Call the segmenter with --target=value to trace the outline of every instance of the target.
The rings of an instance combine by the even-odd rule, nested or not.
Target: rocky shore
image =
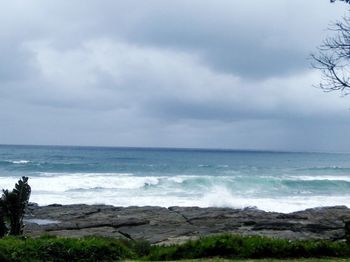
[[[167,208],[150,206],[142,207],[117,207],[105,205],[59,205],[39,206],[35,204],[30,204],[25,219],[25,234],[32,236],[46,234],[71,237],[79,237],[93,235],[132,239],[137,240],[147,240],[154,244],[162,244],[179,243],[189,239],[193,239],[203,236],[224,233],[231,233],[245,235],[260,235],[288,239],[323,239],[336,240],[343,239],[345,234],[345,221],[350,221],[350,209],[344,206],[316,208],[287,214],[272,212],[267,212],[252,208],[242,209],[185,207],[171,207]]]

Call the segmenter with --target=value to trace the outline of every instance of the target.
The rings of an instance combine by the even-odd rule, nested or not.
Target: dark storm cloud
[[[240,75],[247,78],[261,78],[284,74],[296,73],[306,69],[308,65],[306,59],[314,46],[318,44],[320,32],[328,23],[327,19],[339,16],[341,14],[339,6],[330,6],[328,2],[304,1],[278,1],[274,0],[269,2],[259,1],[252,2],[248,1],[219,1],[211,2],[193,1],[159,2],[141,14],[142,20],[136,20],[121,34],[128,38],[141,43],[179,50],[185,50],[199,55],[208,66],[217,70]],[[327,9],[328,16],[322,14]]]
[[[312,87],[320,75],[309,68],[308,55],[320,42],[330,21],[341,17],[345,12],[344,4],[332,5],[327,1],[281,0],[257,1],[210,1],[196,0],[162,1],[158,0],[144,1],[56,1],[52,0],[14,1],[1,4],[0,13],[0,128],[0,143],[110,145],[203,147],[326,150],[344,150],[349,145],[343,142],[348,130],[348,101],[331,94],[324,94]],[[327,137],[326,125],[337,137],[336,142]]]
[[[195,1],[157,1],[153,0],[146,3],[135,1],[122,2],[118,1],[87,2],[83,1],[66,2],[52,1],[40,1],[36,4],[28,5],[29,12],[33,11],[32,16],[25,13],[22,31],[28,27],[33,31],[33,39],[40,37],[53,39],[51,44],[57,48],[75,48],[88,39],[106,37],[110,39],[123,39],[137,44],[163,48],[169,48],[197,54],[203,62],[213,69],[252,78],[261,78],[304,71],[308,66],[306,59],[313,48],[319,43],[322,30],[326,28],[330,21],[339,17],[346,11],[343,5],[331,5],[326,1],[283,1],[271,0],[267,2],[231,1]],[[19,23],[14,18],[12,23]],[[14,7],[10,10],[18,11]],[[17,4],[17,9],[22,5]],[[27,34],[22,33],[25,38]]]

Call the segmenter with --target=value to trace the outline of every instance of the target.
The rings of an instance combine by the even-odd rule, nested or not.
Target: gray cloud
[[[253,3],[249,1],[111,1],[77,1],[71,2],[38,0],[40,1],[12,1],[3,5],[0,12],[0,120],[0,143],[159,146],[245,148],[297,150],[345,150],[349,146],[345,139],[348,132],[349,101],[334,94],[325,94],[311,86],[319,80],[319,74],[310,69],[307,59],[308,55],[327,33],[325,29],[330,21],[341,17],[345,11],[343,5],[332,5],[326,2],[274,0]],[[335,134],[335,140],[328,134]]]

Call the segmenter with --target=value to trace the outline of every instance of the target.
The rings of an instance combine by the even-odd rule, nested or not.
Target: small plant
[[[6,235],[8,230],[7,229],[4,218],[4,212],[1,206],[0,207],[0,238],[5,236]],[[1,200],[0,202],[1,204]]]
[[[28,183],[28,177],[23,177],[15,184],[15,188],[11,191],[7,190],[3,190],[3,194],[0,200],[0,237],[5,235],[7,233],[7,229],[6,222],[9,222],[10,226],[10,235],[21,235],[23,232],[23,219],[27,205],[28,205],[29,199],[31,192],[31,188]]]
[[[350,246],[350,220],[346,221],[345,222],[345,237],[346,241]]]
[[[326,258],[337,257],[350,258],[350,245],[341,241],[311,240],[294,240],[294,241],[256,236],[242,236],[225,234],[227,235],[210,236],[187,242],[179,245],[161,246],[152,246],[149,254],[145,256],[145,260],[156,261],[211,258],[220,257],[230,259],[262,259],[273,258],[277,259],[296,258]]]

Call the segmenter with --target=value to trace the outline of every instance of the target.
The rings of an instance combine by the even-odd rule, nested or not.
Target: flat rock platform
[[[153,206],[135,207],[118,207],[106,205],[86,205],[82,204],[72,205],[63,205],[55,204],[47,206],[42,206],[32,203],[28,208],[25,219],[25,235],[36,236],[45,234],[70,237],[80,237],[93,235],[149,241],[153,244],[165,244],[180,243],[187,240],[209,235],[227,233],[246,235],[259,235],[287,239],[319,239],[340,240],[345,238],[345,221],[350,221],[350,209],[345,206],[314,208],[287,214],[274,212],[267,212],[252,208],[240,209],[223,208],[173,207],[166,208]]]

